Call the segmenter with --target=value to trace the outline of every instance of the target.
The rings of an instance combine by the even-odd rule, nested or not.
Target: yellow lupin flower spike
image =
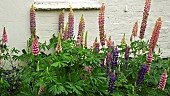
[[[126,45],[125,36],[125,32],[124,35],[121,41],[121,45]]]

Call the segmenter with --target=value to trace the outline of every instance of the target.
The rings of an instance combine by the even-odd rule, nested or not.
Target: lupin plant
[[[65,27],[63,39],[66,40],[67,40],[69,36],[68,35],[68,24],[67,22]]]
[[[109,53],[107,53],[106,60],[106,75],[107,77],[110,73],[111,71],[111,67],[110,69],[111,66],[110,67],[111,61],[112,55],[109,51]]]
[[[166,70],[165,70],[162,75],[160,79],[160,81],[158,87],[160,89],[164,91],[164,89],[166,85],[167,78],[168,76]]]
[[[79,24],[78,35],[82,36],[81,35],[83,31],[84,34],[85,30],[85,23],[83,15],[82,14]]]
[[[152,36],[150,40],[149,45],[148,45],[150,50],[151,50],[153,53],[156,46],[159,36],[161,27],[162,25],[162,21],[160,17],[159,17],[156,22],[152,35]]]
[[[97,38],[96,36],[94,43],[93,44],[93,48],[96,48],[96,53],[99,53],[100,49],[100,44],[97,40]]]
[[[36,35],[32,43],[32,54],[36,56],[37,55],[39,54],[39,50],[38,41],[38,37]]]
[[[104,3],[102,3],[102,5],[100,9],[98,21],[99,20],[98,22],[99,24],[99,30],[100,42],[103,47],[105,44],[105,36],[104,23],[105,19],[104,21],[105,7]]]
[[[125,60],[125,70],[129,69],[128,68],[129,59],[130,51],[130,46],[127,46],[125,50],[124,58]]]
[[[110,77],[109,84],[109,88],[108,89],[109,93],[113,93],[113,92],[115,88],[114,87],[116,79],[117,78],[115,74],[115,70],[114,72],[110,72]]]
[[[121,41],[121,45],[126,45],[124,46],[128,45],[126,43],[125,36],[125,32]]]
[[[59,19],[58,28],[58,32],[60,32],[61,27],[62,29],[62,37],[64,34],[64,10],[62,10],[59,15]]]
[[[5,45],[6,45],[6,44],[8,41],[8,39],[5,27],[4,26],[2,37],[2,44]]]
[[[118,52],[118,48],[117,47],[113,49],[112,56],[113,54],[112,59],[112,70],[115,70],[118,63],[118,55],[119,57]]]
[[[61,38],[61,36],[62,28],[59,33],[58,31],[58,42],[56,48],[56,52],[61,53],[62,51]]]
[[[113,49],[114,45],[114,43],[111,39],[111,35],[107,41],[107,47],[111,49]]]
[[[31,34],[34,38],[36,34],[36,17],[35,8],[33,4],[30,10],[30,28]]]
[[[136,21],[134,25],[132,31],[132,35],[135,37],[133,38],[137,37],[138,27],[138,21]]]
[[[147,69],[147,73],[151,72],[150,71],[151,66],[152,62],[153,55],[151,51],[150,51],[147,56],[146,59]]]
[[[142,39],[144,38],[144,36],[147,24],[147,21],[149,14],[151,4],[151,0],[146,0],[145,3],[144,12],[143,13],[143,17],[140,30],[140,34],[139,38]]]
[[[147,67],[146,64],[143,64],[141,69],[140,70],[136,84],[137,87],[140,87],[143,83],[145,75],[147,71]]]
[[[71,6],[70,5],[70,10],[68,18],[68,38],[71,39],[73,38],[74,32],[74,14]]]

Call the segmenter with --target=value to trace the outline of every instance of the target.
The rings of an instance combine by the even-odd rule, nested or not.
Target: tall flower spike
[[[2,43],[5,44],[9,41],[8,40],[6,30],[4,26],[2,37]]]
[[[68,24],[67,22],[65,27],[63,39],[66,40],[68,39]]]
[[[82,31],[84,34],[85,30],[85,23],[83,15],[82,14],[79,24],[78,36],[79,34],[81,37]]]
[[[160,31],[162,25],[162,21],[160,17],[159,17],[156,22],[152,35],[152,36],[149,43],[149,49],[153,51],[151,52],[154,52],[155,47],[159,37]]]
[[[114,73],[110,72],[110,76],[109,85],[108,84],[109,88],[108,89],[109,93],[113,93],[114,89],[114,85],[117,77],[116,76],[114,71]]]
[[[85,38],[85,42],[84,47],[87,48],[87,41],[88,31],[86,31]]]
[[[107,68],[106,69],[107,73],[106,71],[106,76],[108,76],[110,72],[110,66],[112,55],[111,53],[107,53],[106,60],[106,64]]]
[[[146,59],[147,67],[147,73],[149,73],[151,67],[153,55],[152,52],[148,52],[150,53],[148,54]]]
[[[138,28],[138,21],[136,21],[133,27],[132,32],[132,34],[135,38],[137,36]]]
[[[143,64],[138,76],[137,82],[136,83],[137,87],[140,87],[143,83],[145,75],[147,71],[147,67],[146,64]]]
[[[146,0],[143,14],[143,17],[140,30],[140,34],[139,38],[142,39],[144,38],[145,30],[147,25],[147,21],[149,14],[151,2],[151,0]]]
[[[84,41],[84,32],[82,32],[81,35],[80,40],[80,44],[83,45]]]
[[[74,14],[71,6],[70,5],[70,10],[68,20],[68,37],[69,39],[73,38],[74,32]]]
[[[129,59],[130,51],[130,47],[128,45],[125,50],[124,58],[125,60],[125,68],[127,71],[128,67]]]
[[[62,29],[62,34],[61,34],[63,37],[64,33],[64,10],[62,10],[59,16],[59,21],[58,25],[59,23],[58,28],[58,32],[60,32],[61,27]]]
[[[107,41],[107,47],[111,49],[113,49],[113,44],[114,44],[112,40],[111,39],[111,35]]]
[[[125,32],[121,41],[121,45],[126,45],[125,34]]]
[[[168,76],[166,70],[165,70],[162,75],[158,86],[159,89],[164,90],[166,83],[167,78]]]
[[[32,43],[32,54],[34,55],[38,55],[39,51],[38,40],[37,36],[35,36],[34,41]]]
[[[81,38],[79,34],[77,37],[77,45],[79,45],[81,43],[80,38]]]
[[[36,35],[36,19],[35,8],[33,4],[30,10],[30,27],[31,35],[34,36]]]
[[[117,47],[114,49],[112,55],[113,53],[112,62],[112,70],[115,70],[118,62],[118,48]]]
[[[100,49],[99,46],[100,48],[100,44],[97,40],[97,36],[95,39],[95,42],[93,44],[93,48],[96,48],[96,53],[99,53]]]
[[[100,9],[98,21],[99,20],[98,22],[99,24],[99,30],[100,42],[103,47],[105,44],[105,39],[104,34],[105,36],[104,31],[105,33],[104,28],[104,20],[105,22],[104,18],[105,8],[105,6],[103,2],[102,5]]]
[[[56,52],[61,53],[62,51],[61,38],[61,31],[62,33],[61,29],[60,32],[58,34],[58,42],[56,48]]]

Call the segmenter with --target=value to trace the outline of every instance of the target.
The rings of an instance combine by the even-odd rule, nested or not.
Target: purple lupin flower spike
[[[116,47],[113,51],[112,66],[112,70],[115,70],[116,67],[118,62],[118,48]]]
[[[108,76],[110,72],[110,69],[111,57],[112,54],[111,53],[107,53],[106,59],[106,63],[107,69],[106,67],[107,73],[106,71],[106,76]]]
[[[144,80],[145,75],[147,71],[147,67],[146,64],[143,64],[141,70],[140,70],[138,78],[136,83],[137,87],[140,87],[142,84]]]
[[[117,77],[116,77],[115,73],[110,72],[110,78],[108,87],[110,87],[108,89],[109,93],[113,93],[114,89],[114,85]]]
[[[130,52],[130,47],[128,45],[125,50],[124,58],[125,60],[125,70],[129,69],[128,68],[128,65]]]
[[[68,20],[68,37],[69,39],[73,38],[74,32],[74,14],[71,6],[70,9]]]

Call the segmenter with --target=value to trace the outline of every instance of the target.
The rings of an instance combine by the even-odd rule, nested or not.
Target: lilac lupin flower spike
[[[136,86],[139,87],[143,84],[144,78],[147,71],[147,67],[145,63],[143,66],[142,64],[142,67],[139,73],[138,80],[137,78]]]
[[[68,37],[69,39],[73,38],[74,32],[74,14],[71,6],[70,5],[70,10],[68,20]]]

